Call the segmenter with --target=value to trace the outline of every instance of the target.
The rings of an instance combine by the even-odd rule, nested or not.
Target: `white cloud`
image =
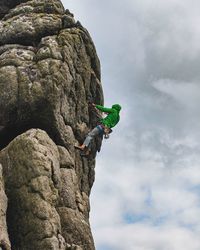
[[[113,154],[107,155],[106,160],[100,155],[97,162],[95,190],[92,197],[92,211],[94,211],[91,218],[98,250],[103,243],[111,248],[120,250],[129,249],[137,250],[142,249],[146,250],[153,249],[161,250],[165,248],[171,250],[177,250],[188,249],[193,250],[200,248],[200,242],[196,243],[200,224],[198,219],[200,211],[199,189],[200,181],[200,164],[199,151],[195,152],[198,143],[187,138],[180,140],[174,140],[164,133],[164,137],[160,136],[163,145],[167,147],[169,151],[163,152],[158,147],[154,148],[150,147],[148,140],[152,140],[152,136],[149,131],[148,135],[143,135],[143,141],[141,145],[140,154],[136,153],[137,159],[132,153],[132,158],[120,159],[120,154],[117,154],[117,162],[113,161]],[[137,219],[134,223],[134,218],[143,220],[143,231],[139,232],[144,236],[145,240],[136,241],[138,237],[134,238],[133,234],[139,234],[137,224]],[[171,160],[171,166],[164,163],[164,157],[169,158],[169,153],[171,149],[174,154]],[[104,238],[103,236],[108,227],[113,232],[109,234],[110,238]],[[187,244],[182,244],[180,239],[184,238],[188,233],[191,235],[187,239]],[[189,148],[194,151],[191,155],[183,150],[183,147]],[[131,230],[126,232],[126,223],[130,223],[129,227]],[[171,231],[177,235],[170,234],[173,238],[169,236]],[[123,144],[119,147],[123,151]],[[118,232],[121,236],[120,240],[118,237]],[[126,220],[126,215],[131,218]],[[126,242],[120,245],[120,241]],[[109,151],[109,148],[102,150]],[[127,242],[123,239],[127,237]],[[171,228],[166,227],[169,224]],[[129,246],[136,246],[132,248]]]
[[[66,8],[70,9],[75,13],[75,17],[88,29],[94,39],[101,62],[106,105],[111,105],[114,101],[122,104],[122,116],[121,121],[114,131],[109,140],[103,143],[102,151],[97,159],[96,172],[96,181],[92,192],[91,219],[94,236],[98,250],[200,250],[200,224],[199,220],[200,210],[199,190],[200,186],[200,134],[199,130],[200,118],[199,112],[200,100],[200,37],[199,14],[200,2],[196,0],[191,2],[187,0],[124,0],[118,1],[70,0],[64,1]]]
[[[197,232],[193,233],[189,230],[185,228],[180,228],[170,224],[165,226],[157,227],[153,227],[147,224],[138,223],[134,225],[118,225],[118,227],[112,228],[107,227],[99,230],[96,236],[97,244],[99,243],[100,249],[121,250],[183,250],[199,250],[200,246],[200,241],[199,236]],[[100,248],[104,245],[110,248]]]
[[[198,109],[198,108],[200,101],[200,82],[197,83],[193,82],[182,82],[174,80],[166,79],[161,79],[152,83],[153,87],[161,92],[166,94],[173,98],[176,101],[183,105],[187,108],[192,109]]]

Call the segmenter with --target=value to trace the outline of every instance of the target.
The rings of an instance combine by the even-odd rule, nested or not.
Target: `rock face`
[[[4,127],[4,146],[18,134],[32,127],[39,128],[46,130],[51,137],[56,143],[70,148],[73,143],[74,134],[80,134],[80,130],[85,128],[91,124],[89,115],[87,102],[92,97],[95,102],[102,102],[102,93],[100,81],[100,72],[99,61],[94,46],[88,33],[83,27],[75,22],[71,14],[65,13],[61,3],[57,0],[33,0],[18,5],[6,15],[5,15],[0,23],[0,86],[0,107],[1,111],[0,116],[0,125]]]
[[[92,41],[88,32],[80,23],[75,21],[72,14],[68,10],[64,10],[62,3],[58,0],[51,0],[11,1],[5,0],[0,2],[0,111],[0,149],[0,249],[27,250],[65,249],[88,250],[95,249],[89,223],[89,197],[94,178],[95,156],[100,142],[94,143],[92,155],[88,158],[81,158],[79,154],[74,148],[74,144],[82,142],[86,134],[97,122],[96,116],[88,106],[88,102],[92,101],[100,104],[104,103],[100,78],[100,64]]]
[[[0,249],[10,249],[10,243],[7,230],[6,214],[7,208],[7,198],[4,189],[4,182],[2,176],[2,167],[0,164]]]

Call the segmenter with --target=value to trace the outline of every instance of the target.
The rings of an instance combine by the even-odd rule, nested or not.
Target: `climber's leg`
[[[101,133],[101,128],[100,130],[99,126],[95,127],[92,131],[89,132],[86,138],[83,143],[84,146],[88,148],[92,140]]]
[[[79,146],[75,146],[75,148],[82,150],[84,150],[86,148],[90,149],[89,148],[90,144],[93,139],[97,136],[101,134],[103,134],[103,128],[99,125],[96,127],[91,131],[90,131],[86,137],[86,138],[83,143],[83,144]]]
[[[84,144],[85,148],[84,152],[81,153],[81,156],[86,157],[88,157],[90,155],[91,149],[91,142],[95,137],[103,135],[104,131],[103,127],[100,125],[99,125],[93,129],[87,136],[84,142],[83,141],[83,146]]]
[[[85,148],[85,145],[83,144],[81,145],[76,145],[74,146],[75,148],[81,150],[82,152]]]

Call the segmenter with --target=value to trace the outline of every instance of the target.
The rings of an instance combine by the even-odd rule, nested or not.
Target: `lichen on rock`
[[[89,198],[94,179],[95,156],[98,145],[94,143],[92,156],[88,159],[83,159],[74,148],[75,143],[81,143],[85,135],[97,123],[97,118],[88,106],[88,101],[103,104],[103,96],[100,75],[100,63],[92,40],[88,32],[80,23],[76,22],[72,14],[64,8],[59,0],[21,0],[16,1],[1,1],[0,6],[0,107],[1,111],[0,116],[0,162],[4,171],[0,179],[0,201],[3,205],[0,221],[0,236],[0,245],[2,236],[8,250],[11,244],[13,250],[77,249],[90,250],[95,249],[89,222],[89,213],[90,209]],[[8,198],[8,210],[6,201],[6,194]],[[7,209],[7,221],[5,216]]]

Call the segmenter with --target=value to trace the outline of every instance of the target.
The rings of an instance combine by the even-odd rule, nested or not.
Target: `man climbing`
[[[112,131],[111,127],[112,129],[118,123],[120,119],[120,115],[119,115],[121,108],[122,107],[118,104],[116,104],[112,105],[112,108],[107,108],[100,105],[97,105],[92,103],[92,106],[96,109],[107,114],[107,116],[106,117],[101,119],[100,122],[100,124],[96,126],[93,130],[89,132],[84,141],[82,145],[79,146],[75,145],[75,149],[76,148],[84,152],[84,153],[80,154],[87,157],[90,153],[90,144],[93,139],[98,136],[102,136],[104,133],[105,138],[109,138],[109,133],[113,132]]]

